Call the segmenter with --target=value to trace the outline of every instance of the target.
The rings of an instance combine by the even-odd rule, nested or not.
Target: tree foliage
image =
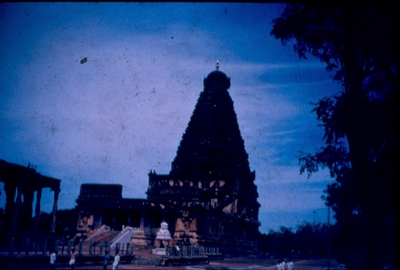
[[[300,260],[313,257],[318,258],[326,257],[328,248],[328,235],[332,227],[325,224],[313,223],[305,223],[298,225],[296,230],[282,226],[278,231],[271,231],[267,234],[261,234],[259,241],[259,255],[266,254],[276,259],[291,259]]]
[[[306,59],[310,54],[326,64],[326,70],[333,73],[333,79],[343,84],[343,90],[335,95],[324,98],[315,103],[313,111],[324,129],[325,146],[315,153],[305,154],[299,159],[300,172],[311,174],[318,171],[319,167],[327,167],[336,180],[327,191],[326,202],[334,210],[339,229],[338,234],[345,239],[343,256],[353,269],[380,269],[384,263],[394,263],[394,245],[395,209],[394,202],[396,167],[395,160],[396,138],[395,134],[396,118],[395,94],[397,90],[398,56],[398,46],[397,9],[395,5],[383,4],[318,4],[314,5],[300,4],[287,4],[280,17],[274,20],[271,34],[282,41],[283,46],[290,40],[295,40],[294,50],[301,59]]]

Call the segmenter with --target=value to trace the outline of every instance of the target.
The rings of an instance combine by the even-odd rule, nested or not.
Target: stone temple
[[[89,234],[105,225],[114,230],[120,230],[124,226],[133,227],[131,245],[150,248],[156,245],[155,239],[161,223],[167,223],[171,238],[170,243],[209,247],[216,246],[224,253],[255,253],[259,227],[258,214],[260,205],[257,201],[258,195],[255,179],[255,172],[250,170],[248,158],[240,131],[233,103],[228,91],[231,85],[229,77],[216,68],[204,80],[204,86],[179,146],[169,174],[160,174],[150,171],[147,195],[147,199],[130,199],[122,198],[122,185],[82,184],[76,207],[80,212],[77,228],[84,234]]]

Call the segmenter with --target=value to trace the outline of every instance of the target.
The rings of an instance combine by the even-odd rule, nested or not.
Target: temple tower
[[[217,63],[217,70],[211,72],[204,80],[204,86],[178,148],[176,156],[172,163],[169,175],[159,175],[153,172],[149,173],[149,188],[147,192],[148,200],[163,201],[167,205],[166,210],[166,216],[170,216],[170,220],[165,220],[172,225],[171,231],[176,241],[189,241],[193,244],[206,245],[218,243],[230,246],[234,243],[244,246],[249,245],[254,247],[259,227],[258,217],[259,205],[257,201],[258,193],[254,183],[255,177],[255,172],[250,170],[248,158],[241,135],[233,103],[228,91],[231,85],[230,80],[224,73],[218,70],[219,66]]]

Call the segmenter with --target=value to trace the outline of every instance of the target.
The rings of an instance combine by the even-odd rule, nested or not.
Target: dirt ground
[[[203,270],[252,270],[250,269],[259,270],[275,270],[277,269],[276,265],[271,265],[270,266],[271,262],[261,261],[253,261],[249,259],[240,259],[237,258],[233,259],[227,259],[219,261],[211,261],[208,265],[178,266],[154,266],[138,265],[126,264],[120,265],[118,269],[135,269],[148,270],[152,269],[157,270]],[[294,261],[295,267],[296,270],[323,270],[327,269],[327,260],[303,260],[301,261]],[[94,266],[86,266],[78,264],[74,269],[81,270],[88,269],[86,270],[99,269],[97,270],[103,269],[102,265]],[[71,268],[67,265],[57,265],[56,269],[61,270],[66,270]],[[337,263],[331,260],[329,269],[333,270],[337,268]],[[110,264],[107,269],[112,269]]]

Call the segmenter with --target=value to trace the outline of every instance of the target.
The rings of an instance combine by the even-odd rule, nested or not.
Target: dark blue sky
[[[216,60],[220,60],[220,69],[232,79],[230,91],[249,159],[251,169],[256,171],[256,182],[259,192],[261,231],[277,230],[280,226],[295,227],[303,222],[327,221],[327,210],[320,198],[326,185],[332,181],[326,172],[317,173],[307,180],[307,175],[299,176],[298,155],[299,151],[312,152],[322,146],[322,129],[318,127],[309,103],[342,90],[333,81],[318,60],[299,61],[291,46],[284,47],[269,34],[272,28],[272,21],[283,9],[283,4],[199,3],[0,3],[0,73],[2,83],[0,87],[0,159],[23,165],[33,164],[41,174],[62,179],[59,209],[73,208],[82,183],[118,183],[124,186],[123,197],[128,198],[145,198],[149,169],[161,174],[169,173],[171,163],[203,86],[203,78],[215,69]],[[51,212],[52,198],[50,192],[46,191],[42,199],[43,211]],[[0,197],[0,205],[4,207],[5,195],[3,191]],[[84,57],[88,59],[87,63],[79,64]]]

